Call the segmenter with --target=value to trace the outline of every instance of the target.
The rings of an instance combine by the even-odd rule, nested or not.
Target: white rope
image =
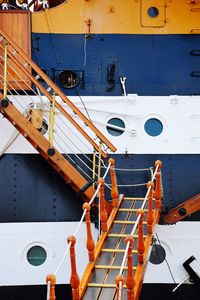
[[[60,261],[60,262],[58,266],[53,274],[56,276],[56,275],[60,269],[69,251],[71,245],[71,241],[68,245],[68,246],[63,256]],[[76,237],[81,227],[81,223],[82,224],[86,213],[86,209],[84,209],[82,216],[76,229],[73,235],[75,237]],[[89,203],[89,205],[91,205],[96,197],[99,191],[101,184],[100,182],[94,194]],[[107,169],[104,175],[104,179],[105,178],[109,170],[111,164],[109,164]]]
[[[122,292],[123,286],[122,285],[122,281],[120,281],[119,284],[118,299],[118,300],[122,300]]]
[[[130,169],[116,168],[114,169],[117,171],[132,172],[148,171],[150,171],[152,170],[152,167],[148,167],[150,168],[138,169]],[[106,168],[106,165],[105,167],[103,166],[100,168]]]
[[[46,299],[49,300],[51,299],[49,299],[50,297],[50,281],[48,281],[47,284],[47,295]]]
[[[127,185],[123,184],[125,185],[121,184],[122,185],[118,184],[116,185],[119,187],[134,187],[141,186],[145,186],[148,184],[146,183],[141,183],[139,184],[131,184]],[[106,184],[109,186],[111,186],[111,184]]]
[[[120,270],[119,275],[123,275],[122,274],[124,268],[127,257],[128,250],[129,244],[129,243],[128,241],[126,248],[123,259]],[[130,235],[132,236],[134,235],[138,225],[139,221],[141,217],[141,214],[139,214],[137,218],[134,226],[132,230]],[[144,209],[145,206],[148,198],[149,193],[151,189],[151,187],[150,185],[148,189],[142,205],[141,208],[142,209]],[[152,179],[152,183],[155,179],[156,175],[158,171],[159,165],[157,165],[154,173]]]

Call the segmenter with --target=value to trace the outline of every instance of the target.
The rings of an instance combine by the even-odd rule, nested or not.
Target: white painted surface
[[[77,222],[58,222],[54,223],[47,222],[49,223],[8,223],[0,224],[0,267],[1,269],[0,286],[27,285],[45,284],[46,275],[50,273],[54,273],[67,248],[67,237],[75,232],[78,224]],[[83,223],[77,237],[76,249],[77,259],[77,266],[80,278],[88,262],[88,259],[85,245],[86,237],[86,228],[85,223]],[[27,252],[31,247],[36,245],[42,246],[47,251],[47,259],[41,266],[32,266],[27,260]],[[70,263],[68,254],[61,268],[56,277],[58,284],[65,284],[69,282],[71,271]],[[97,239],[97,231],[92,225],[93,238]]]
[[[93,122],[100,130],[117,148],[117,153],[125,153],[125,151],[136,154],[155,153],[163,154],[168,153],[199,153],[200,141],[200,96],[147,96],[129,95],[126,97],[121,96],[117,97],[82,97],[89,114]],[[106,125],[109,120],[115,117],[121,118],[124,121],[126,128],[125,132],[119,137],[114,137],[107,132]],[[147,134],[144,129],[144,124],[150,118],[158,118],[163,124],[163,131],[158,137],[152,137]],[[86,142],[86,146],[82,143],[68,131],[68,136],[76,145],[78,149],[71,144],[68,148],[65,143],[61,145],[64,152],[70,153],[74,151],[78,153],[82,152],[87,153],[91,152],[92,148]],[[7,150],[7,153],[37,153],[23,137],[19,137],[15,143]],[[0,147],[0,151],[10,138],[14,129],[8,122],[0,116],[0,134],[1,138]],[[22,110],[28,107],[32,100],[39,103],[39,99],[32,97],[23,96],[23,109],[17,105]],[[82,111],[86,115],[85,110],[78,97],[69,97]],[[43,96],[44,101],[43,105],[45,118],[48,120],[49,112],[49,106]],[[19,102],[19,98],[15,96],[14,102]],[[59,126],[64,127],[61,121]],[[77,117],[67,109],[75,118]],[[89,128],[85,129],[90,134]]]
[[[196,264],[197,264],[200,273],[200,234],[199,236],[200,228],[200,222],[179,222],[174,225],[157,225],[155,231],[158,236],[160,241],[166,252],[166,258],[176,283],[180,282],[188,276],[188,274],[185,270],[182,265],[187,259],[193,255],[197,260]],[[168,267],[166,261],[158,265],[155,265],[149,262],[146,273],[144,283],[174,283]]]

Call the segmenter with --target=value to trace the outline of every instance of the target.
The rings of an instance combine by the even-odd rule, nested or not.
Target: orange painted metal
[[[77,272],[76,263],[76,259],[75,248],[76,238],[73,236],[69,236],[67,240],[68,243],[71,243],[70,248],[70,253],[71,269],[71,273],[70,282],[72,289],[72,296],[73,300],[78,300],[80,299],[79,292],[79,281],[80,283],[79,277]]]
[[[125,282],[124,277],[122,275],[118,275],[118,277],[117,275],[115,281],[117,288],[117,298],[118,300],[122,300],[122,291],[120,294],[120,282],[121,284],[121,292],[123,287],[123,286]]]
[[[144,260],[144,257],[143,257],[145,249],[144,242],[143,225],[144,214],[144,210],[140,209],[136,211],[137,216],[141,215],[140,216],[140,217],[138,225],[138,242],[137,246],[138,256],[138,262],[141,264],[143,264]]]
[[[133,256],[132,251],[134,240],[132,236],[128,236],[127,238],[126,236],[125,242],[128,243],[129,241],[129,245],[127,257],[127,261],[128,269],[126,281],[127,291],[127,299],[130,300],[134,300],[134,290],[135,282],[133,272]]]
[[[152,234],[153,217],[153,209],[152,204],[153,200],[154,184],[153,182],[149,181],[147,185],[147,188],[151,188],[149,193],[148,200],[148,206],[147,219],[146,217],[147,223],[147,232],[150,234]]]
[[[161,172],[162,162],[159,160],[158,159],[155,163],[155,167],[159,166],[158,167],[158,170],[156,176],[156,183],[154,195],[155,199],[155,207],[156,209],[160,209],[161,205],[161,199],[162,195],[161,188]]]
[[[180,204],[171,210],[168,214],[163,217],[163,220],[165,224],[173,224],[196,212],[200,210],[200,194],[198,194],[193,197]]]
[[[92,235],[91,228],[90,211],[91,208],[89,204],[88,203],[84,203],[83,208],[84,209],[86,209],[86,215],[85,217],[86,221],[87,237],[86,247],[87,247],[89,259],[90,263],[92,261],[94,261],[94,251],[95,245]]]
[[[115,161],[112,157],[111,159],[110,157],[109,162],[111,165],[110,169],[111,183],[112,183],[111,190],[112,201],[113,207],[118,207],[119,203],[118,202],[119,195],[118,191],[116,175],[115,170]]]
[[[48,284],[49,281],[50,283],[50,290],[49,299],[46,300],[56,300],[55,290],[56,278],[54,274],[48,274],[46,277],[46,283]]]
[[[100,236],[95,248],[95,257],[94,261],[89,263],[86,268],[84,273],[81,279],[80,286],[79,284],[80,299],[83,299],[84,294],[87,287],[87,283],[88,283],[97,260],[99,257],[101,253],[101,249],[102,249],[106,239],[109,231],[118,212],[118,207],[114,207],[112,210],[111,214],[109,216],[107,223],[107,232],[102,232],[101,236]],[[123,195],[120,195],[119,200],[119,208],[121,204],[124,197]]]
[[[101,226],[102,232],[106,232],[107,230],[107,225],[108,215],[106,209],[105,202],[106,202],[105,198],[104,187],[104,179],[100,178],[98,181],[98,184],[102,183],[101,184],[99,193],[100,197],[100,214]]]

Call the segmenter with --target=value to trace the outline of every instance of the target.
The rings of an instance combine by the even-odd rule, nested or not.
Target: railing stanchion
[[[126,280],[127,292],[127,299],[130,300],[134,300],[134,290],[135,282],[133,274],[133,255],[132,251],[134,240],[132,236],[127,236],[129,237],[126,237],[125,241],[128,245],[129,242],[128,254],[127,255],[127,259],[128,271]]]
[[[56,300],[55,289],[56,279],[55,275],[51,274],[48,274],[46,277],[46,283],[48,284],[49,281],[50,283],[50,288],[49,299],[46,300]]]
[[[108,215],[106,210],[105,201],[106,201],[105,199],[104,186],[105,184],[104,179],[100,178],[98,181],[98,184],[101,184],[100,189],[100,211],[101,228],[103,232],[106,232],[107,230],[107,225]]]
[[[138,242],[137,246],[138,256],[138,262],[141,264],[143,264],[144,259],[143,257],[145,249],[144,243],[143,226],[144,210],[140,209],[138,209],[136,214],[137,214],[138,217],[140,214],[140,217],[138,225]]]
[[[6,99],[7,95],[7,67],[8,51],[8,43],[9,42],[5,41],[4,46],[4,80],[3,95],[4,99]]]
[[[122,275],[118,275],[115,280],[115,281],[117,288],[117,300],[122,300],[122,294],[123,286],[125,282],[124,277]]]
[[[76,239],[74,236],[69,236],[67,240],[68,244],[71,243],[70,246],[70,252],[71,270],[71,275],[70,282],[72,289],[72,296],[73,300],[78,300],[80,299],[79,294],[79,281],[80,283],[79,277],[77,272],[76,263],[75,247]]]
[[[118,207],[119,204],[118,199],[119,199],[119,195],[118,191],[116,175],[115,170],[115,161],[112,157],[111,159],[110,157],[109,162],[111,165],[110,170],[111,182],[112,186],[111,187],[111,191],[112,201],[113,207]]]
[[[147,230],[148,234],[152,234],[153,218],[153,210],[152,206],[153,200],[154,184],[153,182],[149,181],[147,185],[147,188],[151,187],[150,188],[150,190],[148,198],[148,203],[147,220]]]
[[[54,131],[55,115],[55,95],[53,95],[52,98],[52,102],[50,102],[50,107],[49,124],[49,149],[53,149],[53,143],[54,135]]]
[[[161,205],[161,198],[162,194],[161,187],[161,172],[162,162],[159,160],[158,159],[155,163],[156,168],[158,165],[158,170],[156,176],[156,183],[154,195],[155,197],[155,207],[156,209],[160,209]]]
[[[92,236],[91,227],[90,210],[91,208],[89,204],[88,203],[84,203],[83,208],[84,209],[86,209],[86,214],[85,218],[86,220],[87,236],[87,240],[86,245],[88,252],[89,260],[90,262],[94,261],[94,252],[95,244]]]

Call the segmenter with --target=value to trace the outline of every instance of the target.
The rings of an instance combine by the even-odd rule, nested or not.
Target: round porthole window
[[[123,121],[124,120],[122,120],[118,118],[114,118],[110,119],[107,123],[107,130],[109,133],[110,134],[114,136],[119,136],[123,134],[124,132],[125,125]]]
[[[67,89],[73,88],[77,86],[79,84],[80,80],[79,76],[74,72],[70,70],[64,70],[60,72],[57,77],[57,81],[60,86]]]
[[[149,260],[152,264],[160,264],[164,261],[166,257],[166,253],[164,248],[161,245],[155,244],[152,247],[151,254]]]
[[[163,129],[163,125],[160,120],[159,120],[155,118],[152,118],[147,120],[144,126],[145,132],[149,135],[154,137],[160,135],[162,133]]]
[[[158,8],[156,7],[151,7],[148,9],[148,13],[149,17],[153,18],[158,16],[159,12]]]
[[[34,246],[30,248],[27,253],[27,259],[30,264],[34,266],[38,266],[43,264],[45,262],[47,255],[46,251],[43,247],[39,246]]]

